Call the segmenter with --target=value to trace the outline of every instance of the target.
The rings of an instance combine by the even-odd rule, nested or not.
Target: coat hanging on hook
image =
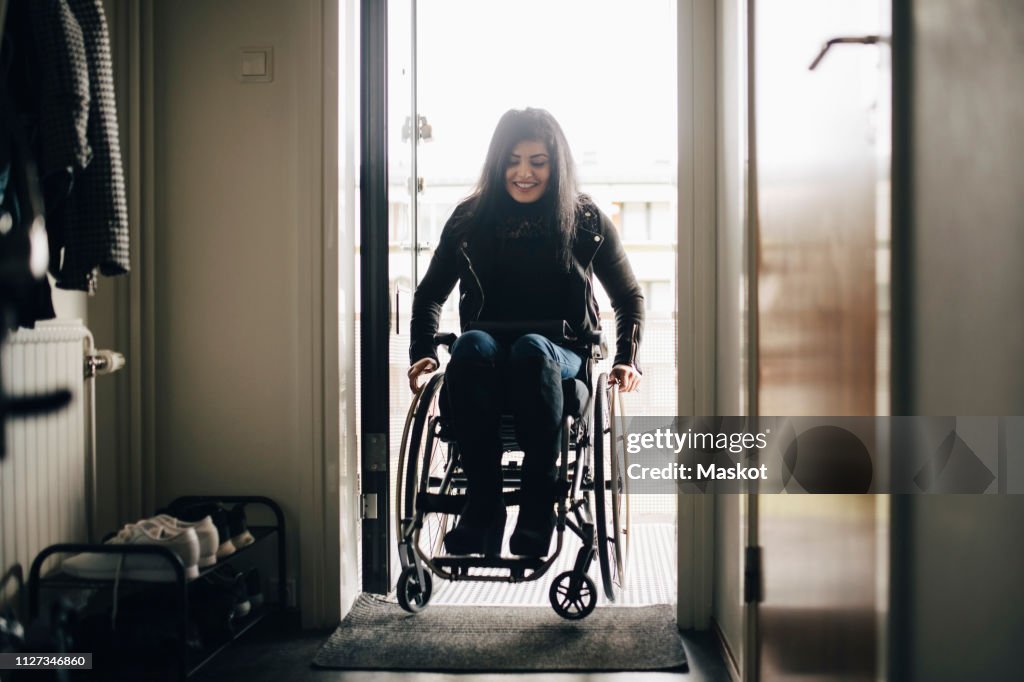
[[[44,191],[51,256],[50,268],[60,288],[90,290],[95,287],[95,272],[107,275],[123,274],[129,271],[129,248],[127,206],[119,139],[109,34],[101,0],[55,0],[47,2],[16,0],[9,3],[12,16],[7,29],[27,53],[27,67],[12,82],[19,105],[30,121]]]

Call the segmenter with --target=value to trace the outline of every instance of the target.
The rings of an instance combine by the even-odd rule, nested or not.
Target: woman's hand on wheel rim
[[[632,366],[619,364],[613,367],[609,375],[610,382],[619,385],[621,391],[626,392],[632,392],[638,389],[641,379],[641,375]]]
[[[419,377],[424,374],[429,374],[433,372],[438,368],[438,364],[431,358],[422,358],[410,366],[407,374],[409,381],[409,386],[412,393],[418,394],[422,387],[419,383]]]

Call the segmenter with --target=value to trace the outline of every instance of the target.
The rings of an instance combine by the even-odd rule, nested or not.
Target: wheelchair
[[[624,585],[628,554],[630,512],[624,448],[616,420],[622,416],[618,386],[609,384],[605,373],[592,380],[596,362],[605,357],[605,344],[600,332],[588,339],[575,338],[564,321],[525,323],[488,323],[471,326],[503,339],[512,339],[527,333],[535,332],[583,354],[585,380],[563,379],[564,404],[557,469],[555,549],[543,558],[511,556],[445,555],[442,540],[463,508],[467,480],[461,469],[459,447],[442,408],[443,371],[437,371],[421,389],[410,406],[404,427],[399,458],[395,512],[401,570],[396,589],[400,606],[415,614],[429,605],[434,575],[450,581],[524,582],[542,579],[563,551],[565,529],[571,530],[582,542],[572,569],[556,575],[547,594],[554,611],[566,619],[577,620],[590,615],[598,601],[597,585],[587,572],[596,558],[607,601],[616,602]],[[501,419],[503,497],[506,507],[519,505],[520,467],[515,458],[518,452],[512,415],[504,414]],[[458,336],[452,333],[434,335],[434,345],[450,348]]]

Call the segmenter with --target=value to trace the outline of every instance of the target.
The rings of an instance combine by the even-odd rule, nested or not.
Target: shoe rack
[[[175,620],[178,647],[176,666],[179,680],[185,680],[195,674],[227,647],[242,636],[268,615],[270,609],[266,606],[240,619],[234,627],[234,634],[228,640],[205,644],[200,650],[191,650],[188,645],[189,633],[189,588],[204,576],[222,567],[237,564],[244,565],[247,556],[250,560],[268,543],[276,540],[277,611],[287,608],[286,569],[286,535],[284,514],[279,505],[270,498],[261,496],[186,496],[175,499],[168,507],[188,506],[208,503],[226,505],[260,505],[271,510],[277,522],[273,525],[249,525],[248,529],[255,541],[212,565],[199,569],[199,578],[186,580],[185,569],[179,557],[167,547],[139,545],[65,543],[48,546],[33,559],[28,578],[29,616],[32,621],[39,616],[40,594],[41,590],[74,591],[81,590],[116,591],[115,600],[155,591],[171,589],[176,596],[173,612],[164,615]],[[172,583],[118,579],[90,579],[71,576],[58,569],[44,576],[42,570],[45,561],[52,556],[85,552],[101,554],[143,554],[163,557],[174,571],[175,579]],[[105,539],[115,536],[113,531]]]

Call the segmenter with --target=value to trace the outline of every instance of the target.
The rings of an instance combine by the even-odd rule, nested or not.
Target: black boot
[[[502,477],[500,465],[502,451],[499,435],[500,406],[495,370],[489,363],[461,364],[452,362],[446,374],[448,397],[460,453],[460,463],[465,474],[468,500],[455,527],[444,538],[445,550],[451,554],[500,554],[507,512],[502,497]]]
[[[512,554],[531,557],[545,557],[548,553],[556,521],[552,504],[525,503],[521,506],[518,520],[514,531],[510,538],[509,549]]]
[[[527,451],[523,467],[521,500],[518,520],[509,542],[509,549],[512,554],[531,557],[542,557],[547,556],[556,522],[554,507],[556,501],[557,475],[555,467],[546,463],[554,460],[547,457],[533,459],[535,467],[529,465],[531,455],[536,455],[536,452]],[[538,471],[538,459],[544,460],[545,468]]]
[[[554,510],[557,474],[556,463],[559,451],[563,404],[560,369],[559,364],[547,358],[529,357],[518,363],[521,374],[515,382],[513,392],[517,439],[524,452],[522,475],[522,499],[518,520],[509,544],[510,553],[523,556],[542,557],[548,554],[556,521]]]
[[[460,461],[467,480],[467,501],[459,517],[456,527],[447,533],[444,539],[444,545],[449,554],[473,554],[500,555],[507,513],[502,496],[502,486],[500,466],[501,447],[499,442],[481,451],[473,453],[462,451]]]
[[[447,552],[454,555],[481,554],[492,556],[500,555],[507,513],[503,503],[499,506],[492,506],[483,510],[475,508],[471,499],[464,509],[455,528],[445,534],[444,545]]]

